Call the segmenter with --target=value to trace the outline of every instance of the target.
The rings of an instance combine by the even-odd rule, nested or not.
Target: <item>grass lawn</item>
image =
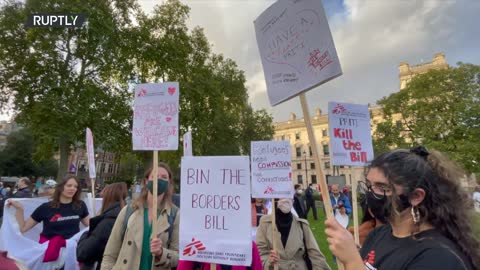
[[[318,220],[314,220],[312,211],[310,211],[308,218],[309,223],[318,244],[322,253],[326,256],[327,262],[330,266],[332,270],[337,270],[337,267],[333,260],[332,255],[328,247],[328,244],[326,240],[325,229],[324,220],[325,222],[325,216],[322,208],[318,208],[317,211],[318,216]],[[474,224],[474,229],[479,240],[480,238],[480,215],[476,215],[476,217],[473,222]],[[363,213],[359,213],[359,218],[361,219]],[[352,220],[349,224],[353,226]]]

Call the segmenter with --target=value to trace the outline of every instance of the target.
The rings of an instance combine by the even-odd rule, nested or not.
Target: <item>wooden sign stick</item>
[[[158,198],[158,152],[156,149],[153,153],[153,195],[152,216],[152,238],[157,236],[157,218]]]
[[[354,176],[353,171],[353,166],[350,166],[350,173],[352,177],[351,190],[352,188],[352,207],[353,215],[354,231],[354,235],[355,243],[360,246],[359,237],[359,232],[358,215],[358,211],[357,192],[357,188],[358,184],[357,180]]]
[[[328,218],[334,217],[332,207],[328,190],[327,184],[321,169],[321,165],[319,153],[318,154],[316,140],[311,122],[310,115],[307,102],[306,100],[305,93],[299,95],[303,112],[304,118],[309,140],[312,150],[314,158],[316,174],[318,177],[320,185],[322,198],[324,203],[326,213]],[[337,260],[338,269],[343,270],[344,268],[343,264]]]
[[[276,221],[276,210],[275,199],[272,199],[272,234],[273,250],[276,251],[277,251],[276,234],[277,230]],[[278,270],[278,264],[275,264],[274,266],[274,270]]]

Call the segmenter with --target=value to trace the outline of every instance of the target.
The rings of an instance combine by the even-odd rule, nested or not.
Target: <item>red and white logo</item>
[[[367,258],[364,259],[364,263],[368,263],[372,265],[374,264],[375,260],[375,250],[371,250],[367,255]]]
[[[62,218],[62,215],[60,214],[55,214],[50,220],[50,222],[54,222],[58,221],[59,218]]]
[[[333,114],[340,114],[344,112],[346,112],[346,108],[342,105],[341,104],[337,104],[332,111]]]
[[[196,255],[198,251],[202,251],[207,249],[206,248],[201,241],[197,240],[196,242],[195,238],[192,238],[192,242],[185,247],[183,251],[183,255],[190,256]]]
[[[264,194],[271,194],[275,191],[274,190],[271,186],[268,186],[266,190],[265,189]]]
[[[147,94],[147,90],[143,88],[142,88],[138,94],[137,97],[141,97],[146,95]]]

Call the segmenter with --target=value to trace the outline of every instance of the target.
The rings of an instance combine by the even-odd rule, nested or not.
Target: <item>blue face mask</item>
[[[169,184],[168,180],[158,178],[157,191],[157,195],[160,195],[164,193],[168,188],[168,184]],[[147,186],[148,189],[153,196],[153,181],[148,181]]]

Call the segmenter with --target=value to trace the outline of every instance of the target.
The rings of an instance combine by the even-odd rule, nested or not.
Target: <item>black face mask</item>
[[[378,195],[375,197],[372,192],[366,192],[367,205],[370,209],[375,218],[383,223],[387,223],[389,218],[391,214],[391,210],[392,206],[388,200],[387,196]],[[411,205],[407,196],[399,194],[400,204],[397,208],[397,212],[402,212],[406,209],[410,207]]]

